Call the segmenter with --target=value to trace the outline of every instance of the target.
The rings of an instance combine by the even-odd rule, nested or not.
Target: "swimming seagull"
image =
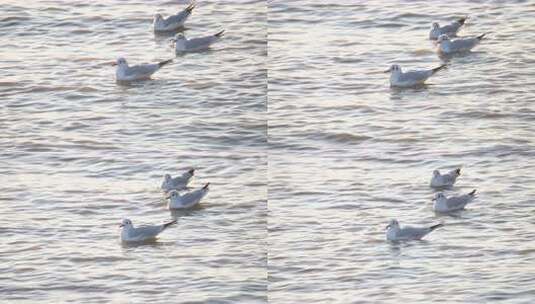
[[[195,4],[193,1],[189,6],[182,11],[174,15],[172,15],[167,18],[163,18],[161,14],[155,14],[153,22],[154,32],[165,32],[174,31],[184,26],[185,22],[191,14],[193,9],[195,8]]]
[[[409,87],[418,85],[422,85],[426,80],[440,70],[445,68],[446,66],[445,64],[433,69],[428,70],[424,70],[410,71],[403,73],[400,66],[396,64],[394,64],[387,70],[383,73],[391,73],[390,78],[390,85],[393,87]]]
[[[183,33],[178,33],[172,41],[175,42],[175,49],[177,53],[186,52],[191,52],[205,50],[209,48],[214,43],[220,40],[223,35],[224,31],[223,30],[213,35],[197,38],[189,39],[185,37]]]
[[[147,226],[143,226],[135,228],[132,223],[129,219],[124,219],[120,225],[122,227],[121,236],[121,240],[124,242],[140,242],[154,240],[156,239],[157,235],[163,231],[169,226],[176,223],[176,220],[160,225]]]
[[[467,204],[474,200],[476,192],[475,188],[472,192],[459,196],[452,196],[448,198],[442,193],[437,193],[433,200],[435,201],[433,207],[434,211],[439,212],[449,212],[456,211],[464,209]]]
[[[189,183],[191,179],[194,175],[195,169],[191,169],[181,175],[174,178],[172,178],[170,174],[165,174],[164,179],[163,183],[162,181],[161,189],[167,192],[167,191],[176,190],[183,190],[187,188],[187,184]]]
[[[461,170],[462,169],[458,168],[444,174],[441,174],[439,170],[435,170],[433,171],[433,175],[430,183],[430,187],[435,188],[442,188],[449,187],[453,186],[456,181],[456,180],[461,174]]]
[[[447,25],[440,27],[440,25],[436,22],[432,23],[432,28],[429,34],[429,39],[434,40],[438,39],[439,35],[446,34],[452,36],[456,36],[457,33],[464,24],[467,18],[468,17],[463,17]]]
[[[443,224],[438,224],[428,227],[414,227],[406,226],[401,229],[397,220],[393,219],[387,226],[386,236],[387,240],[392,241],[398,241],[419,240],[421,239],[432,231],[438,228],[443,226]]]
[[[445,54],[450,54],[458,52],[464,52],[469,51],[477,45],[479,44],[486,34],[486,32],[476,37],[468,38],[462,38],[451,40],[449,36],[444,34],[439,36],[438,40],[437,40],[439,52]]]
[[[181,195],[176,191],[172,191],[170,195],[166,198],[169,199],[168,209],[184,209],[193,207],[200,203],[201,199],[208,193],[209,189],[209,182],[204,187],[188,193]]]
[[[122,58],[118,58],[116,62],[112,63],[112,65],[117,66],[116,73],[116,81],[132,81],[150,79],[151,75],[153,74],[165,65],[172,62],[172,59],[153,64],[144,64],[132,66],[129,66],[126,60]]]

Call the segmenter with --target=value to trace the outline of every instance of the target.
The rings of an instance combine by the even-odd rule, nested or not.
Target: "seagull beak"
[[[436,201],[436,198],[432,198],[432,201]]]
[[[111,64],[110,62],[111,66],[115,66],[119,65],[115,62],[111,62]]]
[[[384,228],[387,229],[391,227],[391,225],[389,224]]]
[[[124,227],[124,225],[122,223],[118,226],[120,227]]]
[[[171,197],[171,195],[169,195],[164,198],[166,199],[170,199]]]
[[[383,73],[389,73],[392,71],[389,69],[382,72]]]

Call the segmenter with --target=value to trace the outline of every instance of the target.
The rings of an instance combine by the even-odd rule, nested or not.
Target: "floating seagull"
[[[433,172],[433,176],[430,183],[430,187],[435,188],[442,188],[449,187],[453,186],[456,181],[456,180],[461,174],[461,170],[462,169],[458,168],[456,169],[444,174],[441,174],[439,170],[434,170]]]
[[[129,219],[124,219],[119,227],[122,227],[121,236],[121,240],[124,242],[140,242],[154,240],[156,239],[157,235],[163,231],[169,226],[176,223],[176,220],[160,225],[148,226],[143,226],[135,228],[132,223]]]
[[[185,22],[191,14],[193,9],[195,8],[195,4],[193,1],[189,6],[182,11],[174,15],[172,15],[167,18],[163,18],[161,14],[155,14],[153,22],[154,32],[165,32],[174,31],[184,26]]]
[[[456,36],[457,33],[464,24],[467,18],[468,17],[463,17],[447,25],[440,27],[440,25],[436,22],[432,23],[432,28],[429,34],[429,39],[434,40],[438,39],[439,35],[446,34],[452,36]]]
[[[184,173],[180,176],[173,178],[172,178],[170,174],[165,174],[163,184],[162,182],[161,189],[167,192],[173,190],[183,190],[187,188],[187,185],[191,179],[194,175],[194,169],[191,169]]]
[[[434,69],[426,70],[410,71],[403,73],[400,66],[396,64],[394,64],[387,70],[383,73],[391,73],[390,78],[390,85],[394,87],[409,87],[418,85],[422,85],[426,80],[440,70],[446,67],[446,65],[442,65]]]
[[[175,49],[177,53],[186,52],[192,52],[204,50],[208,49],[214,43],[220,40],[225,30],[222,31],[210,36],[189,39],[185,37],[183,33],[178,33],[172,41],[176,42],[175,43]]]
[[[116,81],[132,81],[150,79],[151,75],[157,71],[163,66],[173,61],[172,59],[153,64],[145,64],[133,66],[129,66],[126,60],[122,58],[118,58],[116,62],[112,63],[112,65],[117,66],[116,73]]]
[[[450,54],[458,52],[465,52],[470,50],[480,43],[483,38],[487,33],[475,37],[469,38],[462,38],[451,40],[449,36],[444,34],[439,36],[438,40],[437,40],[439,52],[446,54]]]
[[[471,202],[475,198],[476,190],[474,189],[473,191],[467,194],[459,196],[452,196],[448,198],[442,193],[437,193],[433,200],[435,201],[433,207],[434,211],[439,212],[447,212],[456,211],[464,209],[467,204]]]
[[[203,188],[181,195],[176,191],[172,191],[170,195],[166,198],[169,199],[168,209],[183,209],[190,208],[200,203],[201,199],[208,193],[209,189],[209,182]]]
[[[430,227],[414,227],[406,226],[401,229],[397,220],[393,219],[388,225],[386,234],[387,240],[392,241],[420,240],[426,235],[437,228],[442,227],[444,224],[437,224]]]

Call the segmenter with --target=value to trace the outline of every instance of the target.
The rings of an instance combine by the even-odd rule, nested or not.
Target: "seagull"
[[[462,38],[451,40],[449,36],[444,34],[440,35],[437,41],[439,47],[438,48],[439,52],[445,54],[450,54],[458,52],[462,52],[469,51],[477,45],[478,45],[487,33],[484,33],[476,37],[468,38]]]
[[[175,49],[177,53],[186,52],[192,52],[204,50],[208,49],[214,43],[220,40],[223,35],[224,31],[223,30],[213,35],[197,38],[189,39],[185,37],[183,33],[178,33],[172,41],[175,42]]]
[[[445,68],[446,66],[445,64],[433,69],[428,70],[424,70],[410,71],[403,73],[400,66],[396,64],[394,64],[387,70],[383,73],[391,73],[390,78],[390,85],[393,87],[409,87],[423,84],[426,80],[440,70]]]
[[[209,182],[204,187],[188,193],[181,195],[176,191],[172,191],[170,195],[166,198],[169,199],[168,209],[184,209],[193,207],[200,203],[201,199],[208,193],[209,189]]]
[[[439,212],[447,212],[456,211],[464,209],[467,204],[474,200],[476,192],[475,188],[473,191],[467,194],[459,196],[452,196],[448,198],[442,193],[437,193],[433,200],[435,201],[433,207],[434,211]]]
[[[453,186],[456,181],[456,180],[461,174],[461,170],[462,169],[458,168],[456,169],[444,174],[441,174],[439,170],[434,170],[433,172],[433,176],[430,183],[430,187],[435,188],[442,188],[449,187]]]
[[[191,14],[193,9],[195,8],[195,4],[193,1],[189,6],[180,12],[174,15],[169,16],[169,17],[164,19],[161,14],[155,14],[153,22],[154,32],[165,32],[174,31],[184,26],[185,22]]]
[[[390,241],[397,241],[420,240],[425,236],[432,231],[438,228],[443,226],[443,224],[438,224],[428,227],[414,227],[406,226],[401,229],[397,220],[393,219],[387,226],[386,238]]]
[[[129,66],[126,60],[122,58],[118,58],[116,62],[112,63],[112,65],[117,66],[116,73],[116,81],[132,81],[150,79],[151,75],[157,71],[163,66],[167,64],[172,62],[172,59],[153,64],[146,64],[131,66]]]
[[[191,179],[194,175],[194,169],[191,169],[184,173],[180,176],[173,178],[172,178],[170,174],[165,174],[163,184],[162,182],[161,189],[167,192],[173,190],[183,190],[187,188],[187,185]]]
[[[120,225],[122,227],[121,236],[121,240],[124,242],[140,242],[154,240],[156,239],[157,235],[163,231],[169,226],[176,223],[176,220],[162,224],[162,225],[143,226],[136,228],[133,226],[132,221],[128,219],[124,219]]]
[[[432,23],[432,28],[429,34],[429,39],[434,40],[438,39],[439,35],[446,34],[452,36],[456,36],[457,33],[464,24],[467,18],[468,17],[463,17],[447,25],[440,27],[440,25],[436,22]]]

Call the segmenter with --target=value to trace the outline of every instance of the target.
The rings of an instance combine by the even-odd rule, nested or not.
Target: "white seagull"
[[[445,68],[446,66],[445,64],[438,67],[428,70],[422,70],[402,72],[400,65],[394,64],[387,70],[383,73],[391,73],[390,78],[390,85],[393,87],[410,87],[418,85],[422,85],[426,80],[440,70]]]
[[[209,49],[211,45],[220,40],[223,35],[224,31],[223,30],[213,35],[197,38],[187,39],[183,33],[178,33],[172,41],[175,42],[175,49],[177,53],[188,52],[192,52],[204,50]]]
[[[116,81],[132,81],[150,79],[151,75],[157,71],[163,66],[173,61],[172,59],[153,64],[144,64],[132,66],[129,66],[126,60],[122,57],[117,59],[118,60],[111,65],[117,66],[116,73]]]
[[[476,192],[475,188],[472,192],[459,196],[452,196],[448,198],[442,193],[437,193],[433,200],[435,201],[433,207],[434,211],[439,212],[449,212],[456,211],[464,209],[467,204],[474,200]]]
[[[165,32],[174,31],[184,26],[185,22],[191,14],[193,9],[195,8],[195,4],[193,1],[189,6],[180,12],[174,15],[172,15],[167,18],[163,18],[161,14],[155,14],[153,22],[154,32]]]
[[[433,175],[430,183],[430,187],[435,188],[444,188],[453,186],[456,181],[456,180],[461,174],[461,170],[462,169],[458,168],[444,174],[441,174],[439,170],[435,170],[433,171]]]
[[[172,191],[170,195],[166,198],[169,199],[168,209],[184,209],[193,207],[200,203],[201,199],[208,193],[209,189],[209,182],[204,187],[188,193],[181,195],[176,191]]]
[[[129,219],[124,219],[120,225],[122,227],[121,236],[121,241],[126,242],[140,242],[154,240],[156,239],[157,235],[163,231],[169,226],[176,223],[176,220],[166,223],[160,225],[144,226],[139,227],[135,228],[132,223]]]
[[[445,25],[441,27],[440,26],[437,22],[432,23],[432,28],[429,34],[429,39],[434,40],[438,39],[439,35],[446,34],[452,36],[456,36],[457,33],[464,24],[467,18],[468,17],[463,17],[449,24]]]
[[[443,224],[438,224],[428,227],[414,227],[406,226],[401,229],[397,220],[393,219],[387,226],[386,237],[388,241],[398,241],[419,240],[421,239],[435,229],[443,226]]]
[[[165,174],[164,179],[163,183],[162,181],[161,189],[165,191],[166,192],[173,190],[183,190],[187,188],[187,186],[191,179],[194,175],[195,169],[191,169],[181,175],[174,178],[169,174]]]
[[[469,51],[477,45],[479,44],[486,34],[486,33],[480,35],[476,37],[468,38],[462,38],[451,40],[449,36],[444,34],[439,36],[438,40],[437,40],[439,52],[443,54],[450,54],[460,52],[465,52]]]

